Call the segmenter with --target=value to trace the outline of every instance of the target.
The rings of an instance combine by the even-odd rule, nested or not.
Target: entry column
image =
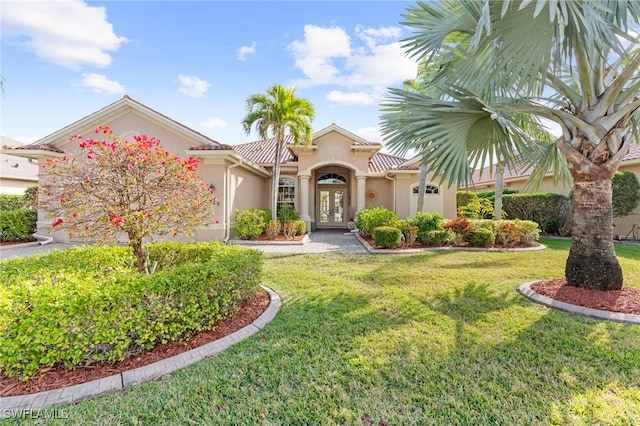
[[[309,187],[310,175],[300,175],[300,194],[299,199],[300,215],[300,219],[307,223],[307,230],[310,231],[311,229],[311,219],[309,213]]]
[[[366,185],[366,181],[367,177],[362,175],[356,175],[357,182],[356,195],[356,213],[365,208],[365,204],[366,196],[365,198]]]

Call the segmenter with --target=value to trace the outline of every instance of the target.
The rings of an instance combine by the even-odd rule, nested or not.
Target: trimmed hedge
[[[617,171],[612,180],[612,199],[613,217],[622,217],[631,214],[639,204],[640,200],[640,184],[635,174],[627,171]]]
[[[541,231],[548,234],[558,234],[561,223],[560,214],[564,204],[569,202],[568,197],[559,194],[547,193],[536,193],[534,194],[508,194],[503,197],[503,211],[506,212],[508,219],[516,219],[532,221],[539,224]]]
[[[391,248],[400,246],[402,243],[402,233],[400,229],[395,227],[387,226],[381,226],[375,228],[373,232],[374,243],[378,246],[384,248]]]
[[[9,211],[0,211],[0,241],[28,241],[33,240],[33,235],[36,231],[37,212],[34,210],[13,210]]]
[[[235,211],[235,236],[241,239],[247,239],[256,238],[265,232],[271,219],[271,211],[266,209],[261,209],[253,208],[255,209],[241,210],[239,209]]]
[[[474,229],[465,236],[465,241],[469,243],[473,247],[487,247],[495,242],[495,236],[493,232],[489,229],[483,228]]]
[[[25,209],[25,201],[23,195],[9,194],[0,194],[0,212],[12,211],[16,210]]]
[[[115,362],[158,344],[181,339],[209,327],[215,322],[237,312],[240,303],[257,292],[262,264],[262,253],[256,250],[213,242],[195,244],[161,243],[149,245],[150,260],[160,262],[154,275],[139,274],[131,268],[132,253],[128,247],[117,246],[101,247],[76,247],[26,259],[14,259],[1,262],[3,274],[0,284],[0,371],[8,376],[20,375],[23,380],[45,367],[61,365],[68,368],[103,360]]]
[[[381,226],[387,226],[399,228],[401,225],[401,221],[396,213],[380,206],[375,206],[366,208],[358,212],[355,224],[358,229],[364,234],[372,237],[374,229]]]

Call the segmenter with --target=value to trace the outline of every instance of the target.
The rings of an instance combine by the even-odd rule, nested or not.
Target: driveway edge
[[[31,394],[7,397],[0,397],[0,418],[5,418],[27,414],[40,410],[63,404],[77,403],[107,393],[127,388],[169,374],[209,357],[213,356],[246,339],[265,327],[277,314],[281,306],[281,300],[279,295],[268,287],[260,285],[269,294],[270,302],[266,310],[252,323],[237,331],[222,338],[185,352],[156,362],[111,376],[88,382],[63,388]]]

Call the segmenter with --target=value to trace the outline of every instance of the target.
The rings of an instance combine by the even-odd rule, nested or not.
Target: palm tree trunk
[[[419,185],[417,205],[417,212],[422,212],[424,209],[424,203],[426,187],[426,181],[428,170],[427,164],[422,164],[420,167]]]
[[[611,179],[603,179],[592,181],[574,181],[573,189],[572,244],[566,264],[565,274],[568,285],[593,290],[619,290],[623,284],[623,275],[615,253],[613,240],[612,188]]]
[[[280,168],[282,153],[282,139],[280,132],[276,136],[276,149],[274,165],[272,175],[273,175],[272,194],[272,220],[277,220],[278,213],[277,208],[279,184]]]
[[[502,220],[502,204],[504,185],[504,163],[500,161],[497,165],[496,172],[495,198],[494,205],[494,220]]]

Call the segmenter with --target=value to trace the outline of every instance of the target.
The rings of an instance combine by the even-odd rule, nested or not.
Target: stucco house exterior
[[[347,223],[361,209],[371,206],[382,206],[395,211],[401,218],[416,215],[419,175],[418,159],[409,160],[383,153],[381,144],[366,140],[334,124],[313,133],[313,142],[308,146],[294,146],[289,142],[284,149],[281,169],[278,205],[292,204],[311,230],[329,228],[347,228]],[[275,141],[271,139],[233,145],[223,144],[176,121],[125,95],[117,101],[31,144],[11,150],[16,155],[36,160],[43,165],[47,158],[58,157],[71,153],[78,147],[69,138],[73,135],[92,136],[96,127],[106,125],[122,139],[130,139],[135,135],[144,134],[158,138],[166,149],[185,158],[191,155],[200,159],[199,172],[205,183],[213,189],[217,200],[214,206],[217,223],[201,229],[195,235],[194,240],[226,240],[234,235],[235,209],[272,208],[270,195],[273,163],[275,155]],[[428,182],[425,199],[424,211],[439,211],[446,217],[456,217],[456,188]],[[37,225],[39,234],[48,232],[51,222],[40,214]],[[69,241],[68,235],[60,230],[51,235],[58,241]]]
[[[614,218],[614,234],[624,237],[635,229],[635,236],[640,235],[640,205],[632,213],[626,216]],[[516,172],[505,170],[504,175],[504,189],[510,189],[517,190],[522,193],[533,192],[531,188],[526,187],[527,181],[531,174],[531,169]],[[636,144],[631,144],[630,149],[623,159],[618,171],[625,171],[634,173],[640,182],[640,145]],[[473,176],[474,185],[467,189],[474,191],[478,191],[495,189],[495,170],[493,173],[486,168],[481,171],[476,171]],[[571,185],[564,183],[556,184],[553,179],[553,175],[549,172],[544,178],[540,187],[534,192],[546,192],[567,195],[571,192]]]

